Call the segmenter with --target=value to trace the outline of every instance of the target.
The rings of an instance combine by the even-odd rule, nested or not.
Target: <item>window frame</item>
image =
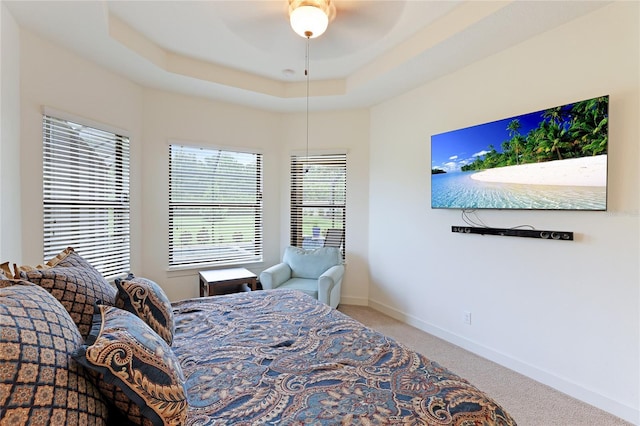
[[[130,271],[131,239],[130,167],[131,143],[129,133],[115,127],[44,107],[42,112],[43,210],[43,257],[50,260],[70,245],[99,271],[107,280],[126,275]]]
[[[261,151],[235,147],[207,146],[182,141],[170,140],[168,144],[169,156],[168,226],[168,270],[199,269],[209,267],[223,267],[236,266],[262,262],[264,258],[264,234],[263,230],[264,212],[263,194],[264,190],[264,156]],[[179,184],[174,181],[177,164],[173,163],[173,156],[174,147],[181,149],[208,152],[212,155],[225,154],[243,156],[247,155],[254,156],[256,162],[255,179],[253,183],[255,199],[253,203],[243,203],[236,200],[231,202],[216,201],[212,199],[206,202],[193,200],[182,201],[174,200],[174,185]],[[225,248],[229,250],[248,251],[249,255],[228,255],[215,258],[194,255],[191,261],[185,260],[186,253],[181,261],[178,250],[188,245],[179,242],[182,232],[178,232],[176,223],[178,218],[183,216],[177,213],[181,209],[212,209],[209,217],[214,218],[222,210],[226,208],[243,209],[254,209],[253,222],[253,240],[243,247],[234,247],[238,242],[232,241],[232,244],[216,244],[215,241],[207,242],[204,250],[224,252]],[[213,236],[215,227],[211,228],[211,240]],[[212,187],[217,183],[211,182]]]
[[[309,242],[309,235],[305,235],[305,230],[304,209],[326,209],[335,211],[329,217],[333,224],[326,229],[333,228],[342,229],[344,233],[340,249],[344,261],[346,250],[347,190],[348,162],[348,154],[343,151],[332,151],[328,152],[306,154],[292,153],[290,157],[290,245],[305,248],[313,248],[321,246],[319,242]],[[312,166],[331,167],[339,167],[343,172],[339,191],[343,191],[333,203],[330,199],[320,200],[316,202],[310,203],[304,201],[304,178]],[[322,236],[314,236],[312,232],[311,239],[317,238],[321,242]],[[323,183],[321,178],[312,182],[316,184]],[[336,226],[335,223],[341,223],[343,226]],[[342,212],[336,214],[335,210]]]

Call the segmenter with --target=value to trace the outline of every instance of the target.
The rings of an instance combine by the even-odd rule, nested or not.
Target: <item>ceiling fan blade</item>
[[[372,45],[392,30],[399,17],[403,12],[405,2],[395,1],[341,1],[336,3],[336,16],[329,26],[325,34],[318,38],[316,53],[318,58],[329,57],[336,57],[335,47],[339,47],[339,51],[344,55],[348,55],[360,50],[368,44]]]

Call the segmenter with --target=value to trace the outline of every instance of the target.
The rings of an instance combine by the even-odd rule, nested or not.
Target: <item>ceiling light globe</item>
[[[290,15],[290,23],[292,28],[296,33],[305,38],[315,38],[321,35],[326,31],[329,21],[328,17],[324,11],[317,7],[308,5],[299,7],[292,11]]]

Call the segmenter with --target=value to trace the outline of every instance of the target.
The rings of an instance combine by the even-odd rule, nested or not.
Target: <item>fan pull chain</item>
[[[309,171],[309,167],[308,163],[309,159],[309,83],[309,58],[310,40],[310,36],[307,37],[305,60],[305,66],[306,88],[306,155],[305,160],[306,166],[303,173],[307,173]]]

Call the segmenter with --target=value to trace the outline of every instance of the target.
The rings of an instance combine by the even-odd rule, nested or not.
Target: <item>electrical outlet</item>
[[[465,310],[463,318],[463,322],[468,325],[471,325],[471,312]]]

